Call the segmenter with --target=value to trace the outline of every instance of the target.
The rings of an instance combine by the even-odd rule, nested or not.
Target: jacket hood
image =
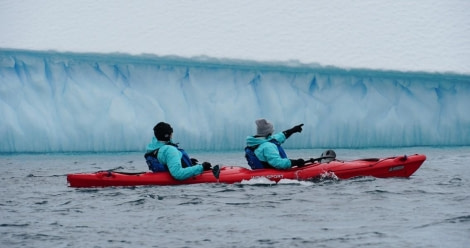
[[[261,144],[269,141],[271,136],[265,137],[259,137],[249,136],[246,138],[246,142],[247,146],[254,146],[259,145]]]

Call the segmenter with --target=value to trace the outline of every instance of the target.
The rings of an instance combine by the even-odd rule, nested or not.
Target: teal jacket
[[[167,142],[162,141],[158,141],[154,136],[151,141],[147,146],[146,150],[149,152],[154,150],[159,149],[157,158],[159,162],[167,166],[170,173],[176,180],[184,180],[191,177],[201,174],[203,171],[203,165],[199,164],[189,167],[183,168],[181,163],[181,159],[183,155],[176,147],[171,145],[167,145]]]
[[[291,163],[290,159],[286,158],[281,158],[279,151],[277,147],[274,143],[268,141],[273,139],[277,140],[281,144],[285,142],[286,138],[283,132],[280,132],[273,135],[266,137],[260,137],[248,136],[246,139],[247,146],[254,146],[259,145],[257,149],[256,148],[254,152],[257,157],[260,161],[265,162],[277,169],[287,169],[291,167]]]

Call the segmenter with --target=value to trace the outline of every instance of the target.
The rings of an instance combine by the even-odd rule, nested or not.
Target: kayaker
[[[297,125],[290,129],[274,134],[274,125],[265,119],[259,119],[255,121],[257,127],[257,131],[256,135],[247,137],[246,140],[247,147],[245,149],[245,156],[249,165],[253,169],[271,168],[280,169],[287,169],[296,166],[303,166],[306,162],[302,159],[289,159],[281,145],[283,143],[294,133],[301,133],[303,124]]]
[[[177,180],[183,180],[200,174],[204,171],[213,169],[209,162],[204,162],[199,165],[197,159],[191,158],[189,156],[183,149],[178,148],[178,146],[171,141],[173,132],[173,130],[169,123],[160,122],[153,128],[154,134],[151,141],[147,146],[145,157],[150,170],[155,172],[162,171],[169,171],[172,176]]]

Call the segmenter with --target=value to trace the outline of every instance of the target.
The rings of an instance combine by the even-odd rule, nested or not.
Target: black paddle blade
[[[215,165],[212,169],[213,174],[216,179],[219,179],[220,172],[220,168],[219,165]]]

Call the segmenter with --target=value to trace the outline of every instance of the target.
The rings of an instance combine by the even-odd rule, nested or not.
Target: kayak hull
[[[400,177],[410,177],[423,163],[426,159],[426,156],[421,154],[408,155],[377,159],[362,159],[350,161],[332,161],[328,163],[309,163],[300,168],[296,167],[285,170],[267,169],[252,170],[244,167],[236,166],[221,166],[219,177],[217,179],[211,171],[205,171],[200,175],[184,180],[176,180],[167,172],[155,172],[132,173],[106,171],[102,171],[91,173],[76,173],[67,175],[67,180],[70,187],[102,187],[125,186],[162,185],[174,185],[204,183],[225,183],[229,184],[238,183],[256,178],[266,178],[274,182],[277,182],[283,179],[302,180],[310,180],[326,176],[331,176],[341,179],[347,179],[355,177],[362,177],[367,176],[379,178]]]

